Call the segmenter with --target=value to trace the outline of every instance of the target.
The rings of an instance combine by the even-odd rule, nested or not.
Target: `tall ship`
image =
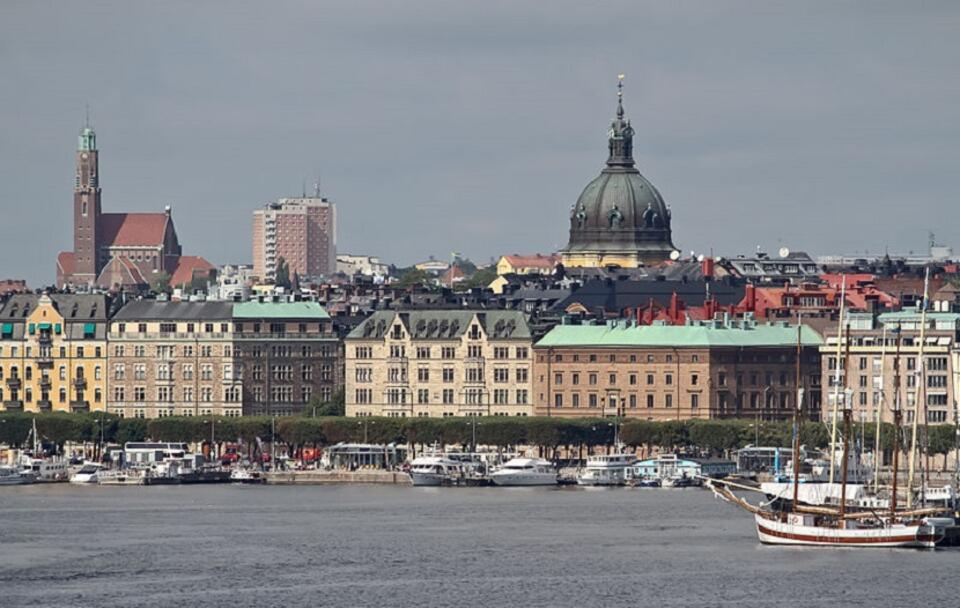
[[[839,498],[836,506],[817,506],[804,503],[800,498],[801,466],[794,466],[789,500],[785,496],[757,506],[734,494],[733,489],[745,490],[753,488],[722,480],[709,480],[708,484],[717,496],[753,514],[759,541],[763,544],[850,547],[933,548],[945,537],[947,527],[954,525],[954,519],[943,516],[943,507],[913,508],[909,484],[907,509],[897,509],[898,431],[894,437],[893,487],[889,509],[859,508],[848,504],[847,497],[852,400],[848,398],[843,401],[843,423],[840,468]],[[800,463],[800,423],[803,394],[800,371],[800,326],[798,322],[798,339],[796,375],[797,394],[793,433],[793,463]],[[836,437],[838,398],[834,403],[832,439]],[[894,405],[895,426],[899,430],[901,415],[900,408]],[[835,481],[832,468],[829,484]],[[832,452],[835,443],[831,441]]]

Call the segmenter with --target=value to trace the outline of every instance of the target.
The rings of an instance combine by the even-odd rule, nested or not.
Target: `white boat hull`
[[[549,486],[557,484],[557,478],[556,474],[544,473],[518,473],[496,472],[491,475],[491,481],[498,486]]]
[[[880,528],[838,528],[792,523],[767,518],[760,514],[755,514],[758,536],[761,543],[780,545],[852,547],[899,548],[932,548],[943,539],[944,533],[943,529],[923,524],[912,525],[896,524],[892,526]]]
[[[410,471],[409,475],[414,486],[441,486],[448,479],[448,475],[433,473],[416,472]]]

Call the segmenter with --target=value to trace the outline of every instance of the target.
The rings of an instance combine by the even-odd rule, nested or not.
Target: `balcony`
[[[75,389],[81,390],[87,387],[87,379],[83,377],[79,377],[74,379],[72,383]]]
[[[81,401],[77,401],[75,400],[70,402],[70,408],[71,412],[89,412],[90,409],[89,402],[85,400]]]
[[[41,390],[49,390],[52,386],[52,380],[48,377],[41,377],[38,382],[38,386],[39,386]]]
[[[15,376],[9,378],[6,380],[7,386],[10,390],[19,390],[22,385],[21,379]]]
[[[53,358],[48,355],[46,356],[42,355],[35,360],[39,369],[52,369],[54,363]]]
[[[52,402],[48,399],[42,399],[37,401],[37,405],[40,412],[48,412],[52,411]]]
[[[3,404],[6,411],[23,411],[23,400],[4,400]]]

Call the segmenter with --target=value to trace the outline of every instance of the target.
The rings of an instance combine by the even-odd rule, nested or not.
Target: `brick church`
[[[171,287],[188,286],[194,278],[209,279],[215,275],[215,267],[200,256],[183,256],[169,206],[161,213],[103,213],[101,209],[101,193],[95,132],[87,125],[80,133],[76,161],[76,172],[74,192],[74,250],[60,252],[57,259],[57,287],[88,287],[115,290],[144,290],[160,276],[167,276]]]

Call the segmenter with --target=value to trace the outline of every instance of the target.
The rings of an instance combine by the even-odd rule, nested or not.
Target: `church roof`
[[[100,228],[102,232],[103,243],[108,246],[160,246],[164,243],[167,224],[171,217],[165,213],[103,213],[100,217]]]
[[[97,278],[97,284],[101,287],[108,289],[112,289],[115,287],[135,287],[148,285],[147,281],[138,267],[132,261],[122,255],[111,259],[104,267]]]
[[[215,270],[215,266],[200,256],[179,256],[177,264],[170,278],[169,284],[174,287],[178,287],[182,285],[189,284],[197,275],[207,277],[211,271]]]
[[[68,276],[73,274],[75,269],[75,256],[73,251],[63,251],[58,254],[57,261],[58,268],[62,276]]]

